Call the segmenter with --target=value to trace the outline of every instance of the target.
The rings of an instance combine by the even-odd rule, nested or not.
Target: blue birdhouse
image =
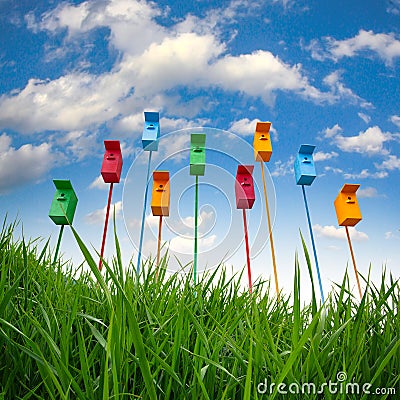
[[[312,145],[301,145],[295,161],[294,168],[296,181],[297,185],[311,185],[316,177],[316,172],[313,157],[313,153],[316,146]]]
[[[145,123],[142,136],[142,146],[145,151],[158,151],[158,140],[160,136],[159,112],[144,112],[145,119]]]

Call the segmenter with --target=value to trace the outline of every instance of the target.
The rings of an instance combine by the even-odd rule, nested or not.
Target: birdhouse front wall
[[[152,212],[153,216],[169,216],[170,204],[170,194],[169,171],[154,171],[153,176],[153,185],[151,205]]]
[[[339,226],[354,226],[362,220],[362,216],[357,198],[355,193],[359,186],[360,185],[350,185],[356,188],[352,191],[344,191],[342,190],[338,195],[334,202],[337,217]]]
[[[255,159],[257,161],[262,161],[267,162],[270,160],[272,153],[272,145],[270,135],[270,130],[271,122],[258,122],[256,126],[256,130],[254,135],[254,139],[253,143]]]
[[[70,182],[71,181],[54,180],[56,187],[56,191],[49,212],[49,216],[53,221],[57,225],[65,225],[72,224],[78,200]]]
[[[158,146],[160,134],[159,113],[157,112],[144,112],[145,118],[144,127],[142,137],[142,146],[145,151],[158,151]]]
[[[104,141],[105,147],[106,148],[104,156],[101,170],[101,174],[105,183],[119,183],[123,164],[122,155],[119,141]]]
[[[296,157],[294,168],[295,172],[295,176],[297,185],[311,185],[316,177],[316,171],[314,162],[312,154],[308,153],[298,153]]]
[[[250,209],[253,207],[255,200],[255,194],[253,177],[252,176],[253,166],[239,166],[236,178],[235,186],[236,204],[237,209]]]
[[[206,161],[205,152],[205,146],[206,134],[192,134],[191,137],[190,160],[190,175],[198,175],[202,176],[205,172],[205,165]]]

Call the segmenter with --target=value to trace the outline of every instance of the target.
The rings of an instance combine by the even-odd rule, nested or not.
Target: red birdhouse
[[[236,205],[238,209],[252,209],[255,199],[254,183],[252,175],[254,166],[250,165],[239,165],[237,170],[235,186],[236,201]]]
[[[119,183],[123,163],[121,150],[120,146],[120,142],[117,140],[104,140],[105,152],[102,166],[101,170],[101,174],[105,183]]]

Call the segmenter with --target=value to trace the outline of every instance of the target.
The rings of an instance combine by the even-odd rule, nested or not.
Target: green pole
[[[57,259],[61,242],[62,237],[64,228],[64,225],[61,225],[60,231],[58,236],[58,240],[57,242],[55,254],[53,263],[55,263]]]
[[[194,243],[194,284],[196,284],[197,270],[197,251],[198,242],[197,244],[198,238],[198,175],[196,175],[195,192],[195,222]]]

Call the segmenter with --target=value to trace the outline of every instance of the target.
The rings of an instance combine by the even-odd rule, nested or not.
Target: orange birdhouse
[[[151,207],[153,216],[169,216],[170,198],[169,171],[153,171],[153,185]]]
[[[358,222],[362,220],[362,217],[356,195],[356,192],[360,186],[359,184],[345,184],[342,188],[335,201],[334,202],[339,226],[355,226]]]
[[[257,161],[263,161],[267,162],[270,160],[272,153],[272,146],[270,136],[270,132],[271,122],[258,122],[256,126],[253,143],[255,159]]]

